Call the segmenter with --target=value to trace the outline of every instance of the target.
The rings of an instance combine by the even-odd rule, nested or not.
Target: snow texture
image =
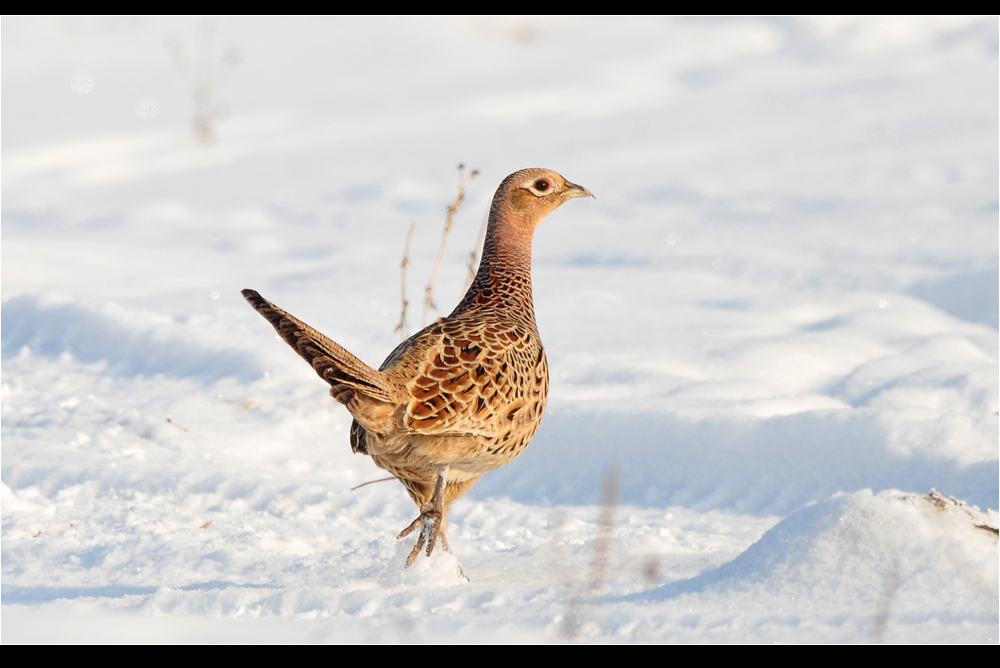
[[[658,19],[512,18],[181,19],[5,17],[2,28],[2,531],[2,634],[10,642],[998,642],[998,307],[1000,119],[997,18]],[[402,568],[411,540],[395,541],[416,511],[397,482],[354,487],[385,475],[348,446],[349,417],[313,373],[239,296],[240,288],[256,289],[375,366],[398,343],[399,267],[408,226],[417,222],[408,271],[409,331],[419,325],[422,288],[434,261],[459,162],[480,170],[456,219],[433,297],[444,315],[462,294],[468,258],[497,182],[520,167],[547,166],[594,191],[598,199],[570,201],[539,228],[534,243],[534,302],[552,373],[549,409],[535,440],[517,461],[485,477],[450,513],[452,549]]]

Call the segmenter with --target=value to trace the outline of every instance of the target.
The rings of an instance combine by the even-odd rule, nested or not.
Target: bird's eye
[[[535,189],[541,192],[547,191],[551,186],[550,182],[545,179],[538,179],[534,184]]]

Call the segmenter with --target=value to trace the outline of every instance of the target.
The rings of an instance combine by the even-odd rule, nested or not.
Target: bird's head
[[[530,168],[513,173],[502,182],[495,195],[493,202],[493,211],[518,220],[531,231],[550,213],[566,201],[575,197],[594,196],[586,188],[568,181],[558,173],[548,169]]]

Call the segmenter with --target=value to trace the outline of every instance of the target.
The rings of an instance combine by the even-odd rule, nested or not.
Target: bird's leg
[[[421,515],[399,534],[398,538],[405,537],[418,527],[422,528],[414,547],[406,560],[406,567],[410,566],[416,559],[426,542],[426,556],[430,556],[436,543],[440,538],[444,551],[450,551],[446,538],[440,531],[445,512],[444,505],[445,489],[449,467],[448,465],[443,465],[438,468],[436,481],[433,495],[429,502],[422,505],[421,510]]]
[[[443,533],[439,532],[444,519],[445,513],[445,490],[449,466],[444,465],[438,468],[438,474],[431,502],[433,509],[433,514],[432,518],[433,526],[428,532],[429,533],[426,554],[429,558],[431,554],[439,535],[446,550],[447,550],[447,542]],[[430,529],[426,522],[422,531]]]

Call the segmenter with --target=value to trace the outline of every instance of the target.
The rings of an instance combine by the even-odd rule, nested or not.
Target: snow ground
[[[998,123],[998,19],[267,19],[213,21],[214,100],[226,108],[207,147],[191,131],[192,91],[163,46],[173,39],[190,51],[204,24],[194,19],[11,18],[2,20],[2,551],[2,630],[4,642],[998,642]],[[393,538],[415,513],[398,483],[351,488],[383,474],[347,446],[348,415],[238,294],[250,286],[376,365],[398,341],[399,263],[408,226],[417,221],[407,293],[415,305],[432,264],[460,160],[481,170],[458,217],[434,296],[445,313],[462,293],[466,261],[495,185],[511,170],[548,166],[594,191],[597,201],[572,201],[543,224],[535,237],[534,300],[553,375],[549,411],[533,444],[517,461],[487,476],[451,513],[449,539],[471,583],[458,578],[456,557],[443,554],[401,569],[409,545]],[[602,478],[620,476],[619,502],[602,506]],[[238,65],[222,63],[229,44],[240,48]]]

